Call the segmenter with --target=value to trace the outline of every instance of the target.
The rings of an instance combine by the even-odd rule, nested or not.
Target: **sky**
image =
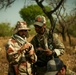
[[[5,10],[5,9],[0,10],[0,23],[3,22],[8,22],[12,25],[16,24],[17,20],[18,21],[23,19],[21,18],[19,13],[20,9],[24,6],[24,1],[22,0],[18,0],[12,4],[11,7],[10,7]]]
[[[16,2],[15,2],[11,5],[12,6],[6,9],[7,10],[4,9],[0,10],[0,23],[5,22],[7,22],[11,24],[11,26],[15,25],[17,21],[22,20],[22,18],[20,16],[19,12],[21,9],[22,8],[23,8],[25,0],[16,0]],[[67,0],[67,2],[66,7],[68,12],[70,12],[71,8],[75,7],[74,6],[73,1],[75,0]],[[28,1],[29,1],[30,0],[28,0]],[[69,7],[69,8],[68,9],[68,7]]]

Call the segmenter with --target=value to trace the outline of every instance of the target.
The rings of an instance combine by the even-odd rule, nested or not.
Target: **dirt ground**
[[[60,57],[67,66],[69,68],[75,72],[76,72],[76,44],[75,44],[76,38],[73,39],[72,37],[72,39],[75,45],[73,46],[71,47],[67,44],[69,43],[65,43],[66,48],[65,51],[64,55],[63,55]],[[10,37],[0,37],[0,75],[7,75],[8,71],[8,62],[6,58],[6,54],[5,45],[7,41],[9,38]],[[27,39],[30,40],[32,38]]]

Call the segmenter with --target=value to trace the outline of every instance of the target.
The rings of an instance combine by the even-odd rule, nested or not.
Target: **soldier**
[[[47,73],[46,71],[45,75],[74,75],[76,74],[72,71],[68,69],[67,68],[65,64],[64,65],[63,61],[58,58],[55,58],[53,59],[49,61],[48,60],[47,67]]]
[[[18,21],[14,30],[14,34],[12,36],[9,40],[6,46],[6,50],[7,58],[9,62],[9,66],[8,75],[32,75],[32,69],[31,65],[37,61],[37,57],[35,53],[33,45],[26,40],[26,39],[28,36],[28,31],[30,30],[27,26],[26,22],[22,22]]]
[[[34,24],[35,30],[37,34],[32,38],[31,42],[33,45],[35,49],[35,51],[37,55],[38,59],[36,63],[34,64],[37,65],[38,71],[37,69],[37,74],[39,75],[43,75],[46,69],[46,67],[45,67],[49,59],[50,60],[51,60],[54,53],[54,57],[57,57],[63,54],[64,52],[64,46],[62,42],[60,40],[57,34],[55,32],[53,35],[53,39],[52,36],[46,28],[46,20],[44,16],[40,15],[38,15],[35,19],[35,23]]]

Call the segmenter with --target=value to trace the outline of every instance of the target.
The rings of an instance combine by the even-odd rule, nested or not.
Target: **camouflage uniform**
[[[47,56],[43,54],[43,52],[40,52],[37,50],[38,47],[41,47],[43,50],[46,50],[46,48],[48,48],[51,50],[55,53],[55,57],[57,57],[61,55],[64,53],[64,46],[63,43],[60,41],[60,39],[58,38],[58,35],[55,33],[53,34],[53,41],[52,41],[52,35],[51,34],[49,34],[49,31],[46,28],[44,34],[40,35],[39,34],[36,34],[31,41],[31,43],[32,43],[35,49],[35,52],[36,52],[38,59],[38,61],[37,62],[40,61],[41,63],[37,64],[41,68],[40,66],[46,65],[48,60],[51,60],[52,59],[52,55],[50,55],[50,57],[48,57]],[[40,16],[39,16],[38,20],[36,19],[36,23],[34,25],[37,25],[38,23],[40,24],[39,21],[40,21],[40,17],[42,19],[41,24],[42,24],[42,22],[44,23],[45,19]],[[43,62],[41,62],[42,60]],[[41,64],[41,63],[43,63]],[[44,72],[46,72],[44,71]],[[36,23],[37,23],[37,24]],[[42,70],[43,70],[43,69]],[[38,75],[39,75],[39,74]]]
[[[33,45],[26,40],[26,36],[25,38],[23,38],[20,36],[16,34],[13,34],[13,35],[9,40],[6,46],[7,60],[8,58],[9,64],[9,70],[8,75],[32,75],[32,69],[31,65],[35,62],[37,61],[37,57],[34,51],[34,49]],[[28,30],[28,28],[24,25],[27,25],[23,22],[21,22],[17,25],[18,29],[17,27],[16,32],[18,32],[20,30]],[[29,55],[30,50],[31,51],[33,51],[33,54],[31,55]],[[21,23],[23,24],[20,24]],[[20,28],[22,29],[19,29]]]
[[[66,70],[66,74],[64,75],[75,75],[75,72],[67,68]]]

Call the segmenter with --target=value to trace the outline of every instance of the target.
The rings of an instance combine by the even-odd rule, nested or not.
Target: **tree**
[[[57,1],[57,3],[57,4],[53,10],[47,11],[47,10],[43,4],[43,2],[45,2],[45,0],[35,0],[29,0],[29,2],[31,1],[35,1],[36,2],[39,7],[40,5],[40,7],[48,18],[49,18],[51,25],[51,29],[53,33],[54,27],[55,26],[54,23],[53,16],[52,15],[60,6],[63,2],[65,0],[61,0]],[[2,7],[1,8],[3,7],[7,7],[12,4],[12,3],[16,1],[17,0],[0,0],[0,4]],[[52,1],[49,0],[46,0],[47,1],[49,1],[50,4]],[[56,2],[55,0],[54,0],[53,1],[54,2]],[[24,0],[27,1],[28,1],[28,0]]]
[[[58,9],[57,12],[55,12],[55,15],[56,15],[58,22],[57,22],[59,26],[58,28],[56,28],[57,32],[61,34],[64,41],[66,41],[66,33],[69,39],[69,44],[71,45],[71,37],[70,37],[70,34],[72,34],[75,35],[75,33],[73,34],[73,32],[75,32],[75,29],[72,29],[73,28],[73,25],[75,27],[75,23],[76,23],[75,18],[76,18],[75,14],[76,15],[75,9],[74,10],[72,10],[72,12],[70,12],[70,14],[68,14],[65,12],[66,9],[64,5],[61,8],[63,8],[64,11],[63,11],[63,13],[61,13],[61,9],[60,10]],[[71,32],[71,29],[72,29],[72,32]],[[74,13],[72,14],[72,13]]]
[[[53,34],[54,28],[55,28],[55,23],[54,23],[54,19],[52,15],[57,9],[59,9],[60,6],[61,6],[64,1],[64,0],[52,0],[52,1],[48,0],[51,5],[51,2],[53,3],[55,3],[56,1],[57,5],[53,8],[53,10],[50,9],[48,12],[44,4],[42,3],[45,2],[45,0],[33,0],[34,1],[37,3],[38,6],[41,8],[45,15],[48,17],[48,19],[50,20],[50,23],[51,23],[50,34]],[[8,6],[8,4],[10,5],[11,4],[11,2],[17,1],[16,0],[7,0],[7,3],[6,6]],[[5,0],[3,1],[3,4]],[[25,0],[26,2],[27,0]],[[32,1],[32,0],[29,1]],[[47,0],[46,1],[47,1]]]
[[[17,0],[0,0],[0,9],[5,8],[6,8],[16,1]]]
[[[44,15],[44,14],[40,7],[36,5],[29,5],[31,6],[24,7],[19,11],[21,12],[19,12],[22,19],[26,21],[28,25],[32,24],[33,23],[36,16],[40,14]]]
[[[39,0],[35,0],[36,2],[41,8],[46,15],[49,19],[51,24],[51,29],[49,30],[53,33],[55,25],[53,16],[52,15],[60,6],[63,2],[65,0],[58,0],[60,1],[56,3],[59,3],[52,9],[54,10],[51,10],[47,11],[47,10],[43,4],[44,0],[40,0],[39,2]],[[48,0],[50,4],[50,2],[52,1]],[[53,1],[54,3],[54,0]]]
[[[70,14],[69,18],[68,16],[70,24],[68,31],[72,36],[76,37],[76,11],[73,11],[73,14]]]

